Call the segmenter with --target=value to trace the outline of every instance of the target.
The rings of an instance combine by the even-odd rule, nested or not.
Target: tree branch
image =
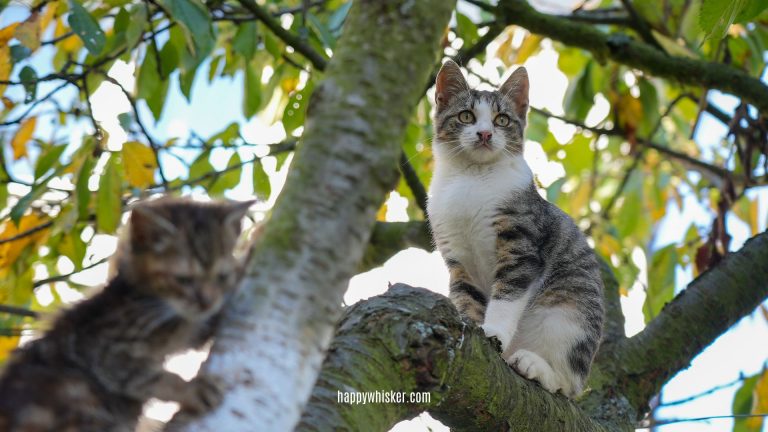
[[[513,372],[486,339],[481,329],[460,319],[458,313],[447,298],[427,290],[396,283],[387,293],[356,304],[347,310],[338,330],[309,403],[297,431],[348,430],[386,431],[399,421],[412,417],[425,410],[454,430],[534,430],[538,431],[555,430],[577,431],[628,430],[628,425],[607,427],[592,420],[578,406],[561,395],[554,395]],[[431,402],[424,404],[377,404],[355,405],[338,403],[339,392],[350,391],[430,392]]]
[[[656,394],[664,383],[674,374],[687,367],[692,359],[741,318],[753,312],[768,296],[768,232],[758,235],[746,242],[742,249],[729,255],[718,265],[699,276],[684,290],[680,292],[642,332],[627,340],[619,350],[628,398],[638,408],[644,407],[651,395]]]
[[[255,16],[281,40],[308,59],[317,70],[325,70],[328,60],[297,36],[282,27],[278,21],[269,13],[261,7],[253,0],[239,0],[240,4],[251,12]]]
[[[27,309],[9,305],[0,304],[0,313],[4,313],[8,314],[15,315],[32,318],[38,318],[39,315],[38,312]]]
[[[498,4],[497,17],[510,25],[518,25],[536,33],[564,43],[590,51],[599,62],[608,59],[639,69],[657,76],[672,79],[684,84],[689,84],[701,87],[718,89],[737,96],[752,104],[763,112],[768,112],[768,87],[757,78],[752,77],[740,70],[724,64],[686,58],[671,56],[640,42],[635,41],[623,34],[606,34],[588,24],[580,23],[536,11],[524,0],[503,0]]]

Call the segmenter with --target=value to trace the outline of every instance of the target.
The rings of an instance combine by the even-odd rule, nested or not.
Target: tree
[[[425,410],[453,428],[472,430],[629,430],[649,412],[649,402],[672,376],[740,318],[753,312],[768,296],[768,236],[761,234],[757,192],[768,183],[767,88],[762,80],[768,19],[761,2],[639,2],[606,0],[560,15],[539,12],[524,0],[502,0],[495,6],[480,0],[442,1],[240,1],[159,0],[150,2],[46,0],[26,6],[3,6],[10,23],[0,30],[0,125],[6,145],[0,153],[0,328],[0,356],[18,344],[21,330],[35,327],[36,314],[60,306],[60,284],[78,287],[71,277],[102,262],[91,255],[102,234],[113,235],[129,202],[152,194],[200,191],[215,198],[240,187],[276,202],[248,257],[248,271],[204,368],[228,383],[224,406],[185,429],[288,430],[298,423],[301,430],[384,430]],[[472,80],[492,84],[500,81],[489,69],[524,63],[541,51],[556,51],[558,68],[570,80],[560,113],[534,105],[529,116],[528,139],[566,173],[540,185],[544,194],[578,221],[605,260],[607,321],[604,339],[590,379],[591,391],[575,403],[548,393],[509,370],[477,328],[462,321],[445,297],[399,284],[384,295],[342,310],[341,298],[352,274],[378,265],[408,245],[432,249],[424,214],[431,159],[430,88],[441,52],[466,66]],[[164,139],[158,124],[174,116],[176,88],[193,105],[201,81],[211,84],[233,79],[242,85],[242,120],[219,125],[220,133]],[[346,405],[335,403],[338,389],[430,391],[434,398],[426,404]],[[679,243],[658,245],[651,241],[673,206],[682,211],[702,205],[709,209],[707,226],[690,225]],[[638,273],[647,266],[645,330],[627,339],[619,295],[638,288]],[[768,373],[744,381],[736,414],[758,414],[768,401]],[[116,129],[94,106],[96,91],[116,88],[127,104]],[[283,126],[287,138],[274,144],[248,140],[247,120],[254,117]],[[388,222],[380,208],[390,190],[407,198],[409,222]],[[733,252],[727,221],[736,217],[748,225],[753,239]],[[706,115],[725,126],[721,141],[707,144],[695,133]],[[294,152],[284,190],[277,192],[271,162],[281,168]],[[716,90],[739,98],[733,113],[718,107]],[[696,276],[686,288],[675,286],[675,271],[685,267]],[[125,64],[136,65],[134,87],[114,72]],[[38,292],[48,289],[55,301],[43,306]],[[755,416],[737,426],[759,430]],[[554,133],[563,122],[574,127],[566,134]]]

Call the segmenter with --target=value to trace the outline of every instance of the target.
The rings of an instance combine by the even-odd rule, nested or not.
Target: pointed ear
[[[518,117],[525,120],[529,102],[529,81],[527,71],[523,66],[514,71],[502,85],[498,91],[511,102]]]
[[[156,252],[160,252],[166,249],[168,245],[172,243],[178,232],[177,228],[169,221],[150,206],[141,204],[132,209],[130,220],[130,239],[133,250],[142,250],[150,249]]]
[[[246,215],[248,210],[258,200],[248,200],[250,201],[238,202],[234,201],[230,203],[225,208],[224,225],[232,228],[236,236],[240,234],[242,228],[241,224],[242,218]]]
[[[436,90],[435,97],[438,111],[442,110],[459,94],[468,92],[469,88],[459,66],[453,60],[448,60],[443,65],[437,75],[436,80]]]

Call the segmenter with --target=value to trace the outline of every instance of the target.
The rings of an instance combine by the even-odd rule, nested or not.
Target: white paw
[[[521,375],[531,380],[537,381],[547,390],[552,393],[558,392],[562,387],[551,366],[541,357],[535,353],[527,350],[521,349],[512,354],[506,361],[510,365]]]
[[[496,337],[501,343],[502,347],[502,352],[504,352],[511,342],[512,336],[509,331],[502,328],[486,322],[481,327],[488,338],[492,337]]]

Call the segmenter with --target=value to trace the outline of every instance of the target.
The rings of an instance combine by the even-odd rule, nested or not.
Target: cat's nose
[[[490,131],[478,131],[477,133],[478,137],[482,142],[489,142],[492,136],[492,132]]]

